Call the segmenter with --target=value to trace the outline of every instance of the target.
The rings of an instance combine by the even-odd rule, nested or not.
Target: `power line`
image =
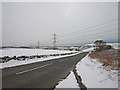
[[[109,32],[107,31],[106,33],[105,32],[101,32],[96,34],[92,34],[91,35],[89,34],[89,35],[85,35],[81,37],[84,37],[84,41],[85,39],[88,39],[92,37],[96,37],[97,36],[103,35],[104,36],[104,34],[107,34],[112,32]],[[108,31],[118,30],[117,29],[113,29]],[[73,40],[78,40],[77,38]],[[79,40],[83,40],[83,39],[79,39]],[[86,38],[85,36],[87,36]],[[116,34],[117,34],[117,31]],[[97,35],[95,36],[95,35]],[[79,37],[79,38],[81,38]],[[113,33],[112,33],[113,34]],[[115,34],[115,33],[114,34]],[[108,37],[108,36],[107,36]]]
[[[70,38],[63,38],[62,40],[68,40],[68,39],[72,39],[72,38],[81,37],[81,36],[91,35],[91,33],[85,34],[85,35],[81,35],[81,36],[74,36],[74,37],[70,37]],[[92,31],[95,31],[98,30],[98,29],[89,30],[88,32],[92,32]],[[105,32],[112,31],[113,29],[112,30],[103,31],[104,34]],[[94,33],[94,34],[97,34],[97,33]],[[116,24],[114,24],[115,26]],[[112,26],[111,24],[110,26]],[[100,27],[103,28],[103,27]],[[118,30],[116,29],[116,30]],[[99,29],[100,29],[100,28]],[[82,32],[83,33],[83,32]],[[93,33],[92,33],[93,34]]]
[[[94,26],[82,29],[83,30],[81,31],[86,30],[100,26],[105,24],[110,23],[119,19],[114,19],[109,21],[108,21]],[[63,36],[75,33],[80,31],[82,30],[78,30],[65,34],[59,36],[59,37],[63,37]]]
[[[60,37],[62,37],[69,34],[76,32],[77,31],[72,31],[74,32],[67,33],[59,36]],[[115,19],[110,20],[110,22],[118,20],[120,18],[113,18]],[[100,16],[103,17],[106,15],[109,16],[109,14],[108,13]],[[93,19],[97,19],[96,20],[100,18],[100,17],[96,17]],[[110,13],[112,13],[112,11],[108,12]],[[90,21],[90,20],[85,23],[85,24]],[[108,20],[106,23],[109,22]],[[79,26],[81,25],[76,25]],[[76,30],[78,31],[80,30]],[[101,24],[102,24],[102,23],[101,22]],[[104,24],[104,23],[103,22],[103,24]],[[76,26],[75,27],[76,29]],[[74,27],[73,28],[74,30]]]
[[[100,36],[107,36],[107,37],[109,36],[105,35],[104,34],[111,33],[110,31],[119,30],[117,29],[114,29],[110,30],[108,31],[110,32],[106,31],[106,33],[105,32],[101,32],[97,34],[95,34],[91,35],[93,34],[89,35],[86,35],[88,36],[80,39],[75,39],[74,38],[74,42],[69,42],[72,43],[73,43],[77,40],[78,41],[79,40],[83,40],[83,38],[85,42],[86,39],[90,39],[92,37],[97,37],[94,35]],[[63,41],[61,42],[67,42],[65,41],[61,40]],[[119,33],[117,33],[115,34],[114,32],[115,35]],[[83,37],[83,36],[82,35],[82,37]]]

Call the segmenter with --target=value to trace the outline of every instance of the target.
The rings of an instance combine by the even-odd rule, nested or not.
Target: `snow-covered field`
[[[34,55],[45,55],[54,54],[58,54],[67,53],[74,52],[76,51],[72,51],[58,50],[51,50],[37,49],[16,49],[18,48],[14,49],[16,48],[12,49],[14,48],[10,48],[8,49],[0,49],[0,53],[1,51],[2,53],[0,57],[5,56],[20,56],[24,55],[22,56],[27,55],[29,56]]]
[[[77,51],[72,51],[58,50],[51,50],[37,49],[5,49],[1,50],[2,54],[1,57],[6,56],[10,56],[10,57],[14,56],[18,56],[27,55],[29,56],[32,55],[30,56],[35,55],[44,55],[55,54],[59,54],[68,53],[75,52]],[[0,69],[8,67],[11,67],[21,65],[33,63],[38,62],[49,60],[57,58],[67,57],[68,56],[74,55],[76,54],[71,54],[71,55],[57,56],[51,56],[43,58],[37,58],[24,60],[20,61],[16,60],[11,60],[7,62],[3,63],[0,63]]]
[[[120,43],[107,43],[107,45],[111,45],[114,49],[120,49]]]

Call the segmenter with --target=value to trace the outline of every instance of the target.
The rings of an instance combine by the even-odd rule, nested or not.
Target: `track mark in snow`
[[[51,64],[47,64],[40,67],[36,67],[28,70],[26,70],[16,73],[18,75],[28,72],[38,69],[43,68],[47,66],[52,65],[52,62]]]

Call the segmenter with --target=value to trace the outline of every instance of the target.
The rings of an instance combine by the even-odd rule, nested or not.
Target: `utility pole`
[[[55,49],[56,48],[57,38],[56,39],[56,34],[53,34],[53,48]]]

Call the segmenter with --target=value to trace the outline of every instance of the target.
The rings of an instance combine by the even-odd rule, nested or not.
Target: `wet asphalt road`
[[[3,69],[2,72],[2,88],[54,88],[61,79],[66,77],[69,73],[75,66],[80,60],[88,54],[87,52],[83,52],[85,53],[81,53],[73,56],[63,58],[48,60],[50,61],[39,62],[31,64],[23,65],[10,68]]]

